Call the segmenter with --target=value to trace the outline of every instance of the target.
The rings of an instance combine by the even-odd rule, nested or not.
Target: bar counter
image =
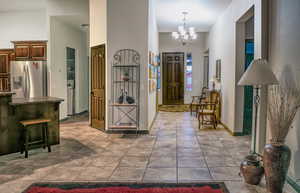
[[[19,150],[19,144],[20,134],[21,128],[20,121],[24,120],[28,120],[42,118],[46,118],[52,121],[48,124],[49,128],[49,141],[51,145],[59,144],[60,140],[59,119],[59,105],[63,100],[59,98],[51,97],[44,97],[24,99],[16,99],[11,96],[15,93],[7,92],[2,92],[0,95],[0,155],[18,152]],[[40,138],[41,134],[38,129],[34,129],[30,136],[30,140],[35,140]]]

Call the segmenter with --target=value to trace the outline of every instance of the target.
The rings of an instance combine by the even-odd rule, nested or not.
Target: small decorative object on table
[[[260,182],[264,174],[264,169],[261,163],[261,160],[259,160],[259,157],[255,155],[249,155],[245,157],[244,161],[242,161],[240,168],[241,174],[242,174],[244,178],[246,183],[253,185],[258,185]]]
[[[118,99],[118,103],[121,104],[123,104],[124,100],[124,91],[125,90],[121,89],[121,95]]]
[[[133,97],[127,95],[127,92],[125,92],[126,94],[126,100],[128,104],[134,104],[135,102],[135,101]]]
[[[290,83],[285,82],[279,86],[273,86],[270,91],[269,96],[268,117],[270,125],[271,137],[271,142],[265,146],[263,157],[264,164],[267,188],[268,193],[282,193],[288,169],[290,164],[291,154],[289,147],[284,144],[285,139],[289,132],[294,119],[297,112],[300,106],[300,89],[295,86],[291,86]]]

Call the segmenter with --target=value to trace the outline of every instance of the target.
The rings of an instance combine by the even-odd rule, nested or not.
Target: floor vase
[[[268,144],[265,147],[263,156],[263,160],[265,171],[267,190],[268,193],[283,193],[283,188],[284,186],[287,173],[290,163],[291,156],[291,152],[288,146],[284,145],[280,145]]]

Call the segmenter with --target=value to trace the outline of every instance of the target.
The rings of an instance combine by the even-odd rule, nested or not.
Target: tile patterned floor
[[[257,187],[245,185],[239,175],[239,165],[241,160],[249,151],[250,137],[232,137],[224,130],[220,129],[216,130],[206,129],[199,131],[197,121],[187,113],[169,113],[161,112],[158,116],[149,135],[109,135],[88,126],[88,121],[82,117],[75,121],[68,121],[61,124],[61,144],[53,147],[53,153],[48,153],[41,149],[30,151],[28,160],[18,153],[0,157],[0,193],[19,193],[34,182],[57,181],[61,182],[82,181],[153,182],[188,182],[211,181],[224,181],[231,193],[256,193],[265,192],[263,186]]]

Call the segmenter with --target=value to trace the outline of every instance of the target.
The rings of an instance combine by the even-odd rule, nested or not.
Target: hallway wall
[[[159,37],[158,26],[156,16],[156,11],[157,1],[155,0],[148,0],[149,5],[148,22],[148,54],[150,50],[151,51],[157,55],[159,55]],[[152,123],[154,121],[157,111],[156,113],[157,93],[156,89],[154,92],[150,93],[148,88],[147,88],[148,96],[148,128],[150,128]],[[148,87],[149,89],[149,82],[146,83],[148,83]],[[149,73],[146,74],[149,76]],[[149,62],[149,57],[148,60]]]
[[[108,100],[110,100],[111,94],[111,67],[113,59],[113,55],[120,49],[133,49],[139,52],[141,65],[140,70],[140,129],[145,130],[149,129],[148,128],[148,78],[147,80],[148,74],[148,0],[128,0],[124,1],[116,0],[109,0],[107,3],[107,76],[108,80],[107,81],[107,92]],[[111,121],[111,112],[108,116],[108,122]]]
[[[66,54],[66,47],[76,48],[76,76],[75,103],[75,113],[79,113],[88,110],[88,66],[89,68],[88,61],[87,49],[86,45],[87,39],[85,32],[81,31],[70,26],[64,23],[59,20],[60,17],[51,17],[50,22],[50,51],[51,55],[49,57],[51,58],[50,73],[50,95],[56,97],[63,98],[64,100],[61,105],[60,116],[61,119],[67,117],[67,77]]]
[[[204,68],[204,52],[206,51],[206,47],[205,46],[207,33],[202,32],[198,34],[198,39],[191,43],[184,46],[179,42],[173,39],[170,32],[163,32],[159,33],[159,49],[160,53],[165,52],[184,52],[185,54],[185,65],[186,63],[186,54],[188,53],[192,53],[193,64],[192,69],[192,91],[186,91],[186,89],[184,89],[185,93],[184,94],[184,102],[185,104],[189,104],[191,102],[192,98],[191,96],[196,96],[201,94],[201,90],[203,86]],[[163,87],[162,86],[159,92],[159,104],[162,104],[163,100],[162,91]],[[161,66],[161,78],[162,76],[162,68]],[[185,81],[185,87],[186,85],[186,79]]]
[[[89,79],[88,81],[89,73],[89,60],[88,56],[89,54],[87,44],[89,40],[88,33],[80,29],[79,21],[85,23],[89,21],[89,6],[88,2],[81,0],[75,0],[71,1],[67,0],[47,0],[47,19],[48,37],[49,41],[48,46],[48,62],[50,73],[50,95],[56,97],[60,97],[65,100],[61,106],[60,118],[67,118],[67,93],[66,54],[66,47],[76,48],[76,72],[75,105],[75,113],[78,113],[89,110]],[[75,18],[78,22],[74,22]]]
[[[270,5],[271,10],[270,19],[271,17],[270,26],[270,63],[278,78],[281,79],[287,79],[289,85],[295,86],[297,85],[300,89],[300,62],[299,64],[300,58],[299,52],[300,48],[300,19],[300,0],[272,0]],[[295,179],[300,180],[300,113],[299,111],[292,126],[291,131],[288,136],[286,141],[288,145],[292,151],[292,158],[290,167],[289,171],[289,175]]]
[[[211,29],[207,41],[207,49],[209,49],[210,61],[210,78],[215,74],[216,70],[215,64],[217,59],[221,59],[221,80],[222,104],[222,118],[221,120],[232,132],[237,133],[242,132],[242,126],[243,116],[242,111],[243,101],[242,103],[243,97],[239,97],[242,92],[243,88],[238,86],[237,84],[242,74],[237,67],[237,62],[236,47],[237,49],[236,35],[237,29],[236,24],[241,17],[253,6],[255,7],[255,38],[255,59],[264,56],[264,37],[262,31],[262,17],[263,19],[262,11],[263,7],[262,0],[249,0],[247,1],[233,0],[225,12],[220,16],[215,25]],[[262,130],[258,135],[265,132],[265,119],[261,119],[258,130]],[[265,117],[265,107],[262,105],[260,110],[261,116],[258,117]],[[264,104],[264,100],[262,96],[262,104]]]

